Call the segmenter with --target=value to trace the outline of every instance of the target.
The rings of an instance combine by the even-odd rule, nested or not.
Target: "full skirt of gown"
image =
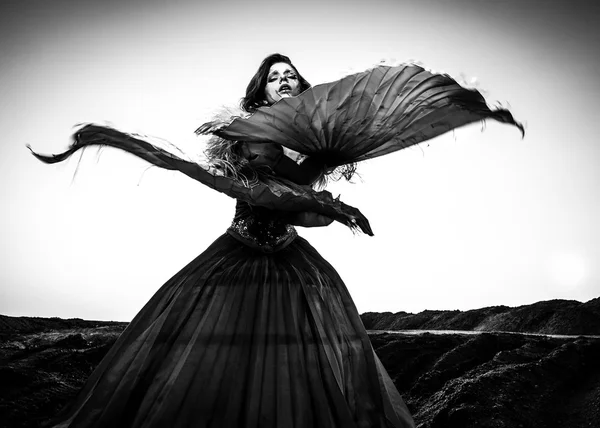
[[[342,280],[330,264],[305,240],[299,237],[282,250],[267,254],[247,246],[226,233],[161,287],[134,319],[96,369],[59,427],[190,427],[299,428],[414,427],[411,416],[394,385],[374,352],[356,308]]]

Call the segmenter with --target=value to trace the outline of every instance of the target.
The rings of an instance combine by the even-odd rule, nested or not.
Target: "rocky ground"
[[[521,427],[550,428],[600,427],[600,338],[575,336],[559,338],[545,336],[491,332],[476,334],[416,334],[371,332],[370,337],[374,348],[409,406],[419,428]],[[88,321],[30,318],[16,318],[0,316],[0,427],[40,427],[69,402],[127,324]],[[365,313],[365,323],[377,317]],[[456,324],[447,324],[443,329],[458,329]],[[562,330],[551,333],[566,334]],[[587,334],[600,332],[585,330]]]
[[[40,427],[71,400],[128,323],[112,323],[77,320],[68,320],[48,319],[49,328],[44,328],[43,318],[14,318],[28,327],[25,334],[17,333],[14,328],[0,333],[0,428]],[[0,316],[0,323],[5,322],[11,317]],[[18,323],[10,322],[12,328]]]
[[[600,339],[586,338],[559,338],[503,333],[484,333],[477,335],[435,335],[431,334],[411,335],[382,333],[370,335],[373,346],[412,411],[419,428],[478,427],[482,428],[517,427],[553,428],[600,427]]]

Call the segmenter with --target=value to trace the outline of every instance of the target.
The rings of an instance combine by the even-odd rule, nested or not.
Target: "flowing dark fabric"
[[[72,410],[74,414],[58,427],[236,427],[257,428],[296,427],[300,428],[407,427],[413,426],[407,409],[374,352],[350,295],[336,271],[301,237],[276,253],[266,254],[244,245],[226,233],[163,286],[134,319],[93,374]]]
[[[374,352],[353,301],[339,275],[290,225],[293,214],[307,218],[328,217],[372,235],[369,223],[359,210],[342,203],[327,192],[318,192],[280,177],[263,173],[252,186],[238,178],[216,175],[208,168],[183,159],[136,136],[98,125],[86,125],[76,132],[71,147],[61,155],[34,155],[46,163],[60,162],[79,149],[99,144],[123,149],[162,168],[177,170],[239,201],[232,227],[205,251],[161,287],[129,325],[95,371],[71,408],[65,413],[57,427],[132,427],[355,428],[402,428],[415,427],[409,411]],[[225,139],[279,144],[322,160],[329,168],[371,158],[413,145],[465,124],[490,118],[522,128],[507,110],[490,110],[478,92],[463,88],[447,76],[432,74],[417,66],[380,67],[315,87],[294,98],[284,99],[269,108],[262,108],[248,119],[238,119],[214,133]]]
[[[331,218],[353,228],[359,227],[363,232],[369,235],[373,234],[367,219],[359,210],[336,199],[327,191],[316,191],[306,186],[300,186],[283,178],[261,174],[261,181],[249,185],[235,178],[215,174],[206,166],[186,160],[170,152],[132,135],[101,125],[88,124],[79,129],[73,136],[73,141],[68,150],[60,154],[44,155],[35,152],[28,146],[34,156],[45,163],[56,163],[65,160],[78,150],[93,146],[110,146],[126,151],[164,169],[177,170],[213,189],[239,200],[278,211],[318,213]]]
[[[458,127],[481,120],[490,119],[516,126],[523,133],[523,126],[515,120],[510,112],[504,109],[490,109],[479,92],[461,86],[449,76],[430,72],[416,65],[406,64],[397,67],[383,66],[345,77],[337,81],[313,87],[296,97],[282,99],[272,106],[261,108],[248,118],[236,118],[231,124],[215,133],[225,139],[277,143],[306,155],[320,157],[331,167],[381,156],[428,140]]]

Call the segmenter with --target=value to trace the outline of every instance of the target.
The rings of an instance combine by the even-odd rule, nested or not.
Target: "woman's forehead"
[[[269,70],[269,74],[276,73],[283,73],[287,71],[295,71],[294,67],[293,67],[289,64],[284,62],[280,62],[272,65]]]

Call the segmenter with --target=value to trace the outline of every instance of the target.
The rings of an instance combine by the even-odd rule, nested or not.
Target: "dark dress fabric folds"
[[[330,264],[305,240],[294,235],[290,243],[275,251],[266,252],[245,243],[231,230],[219,238],[204,252],[164,284],[134,319],[95,371],[66,418],[58,427],[161,427],[330,428],[413,427],[412,419],[404,403],[373,350],[356,308],[342,280]]]

